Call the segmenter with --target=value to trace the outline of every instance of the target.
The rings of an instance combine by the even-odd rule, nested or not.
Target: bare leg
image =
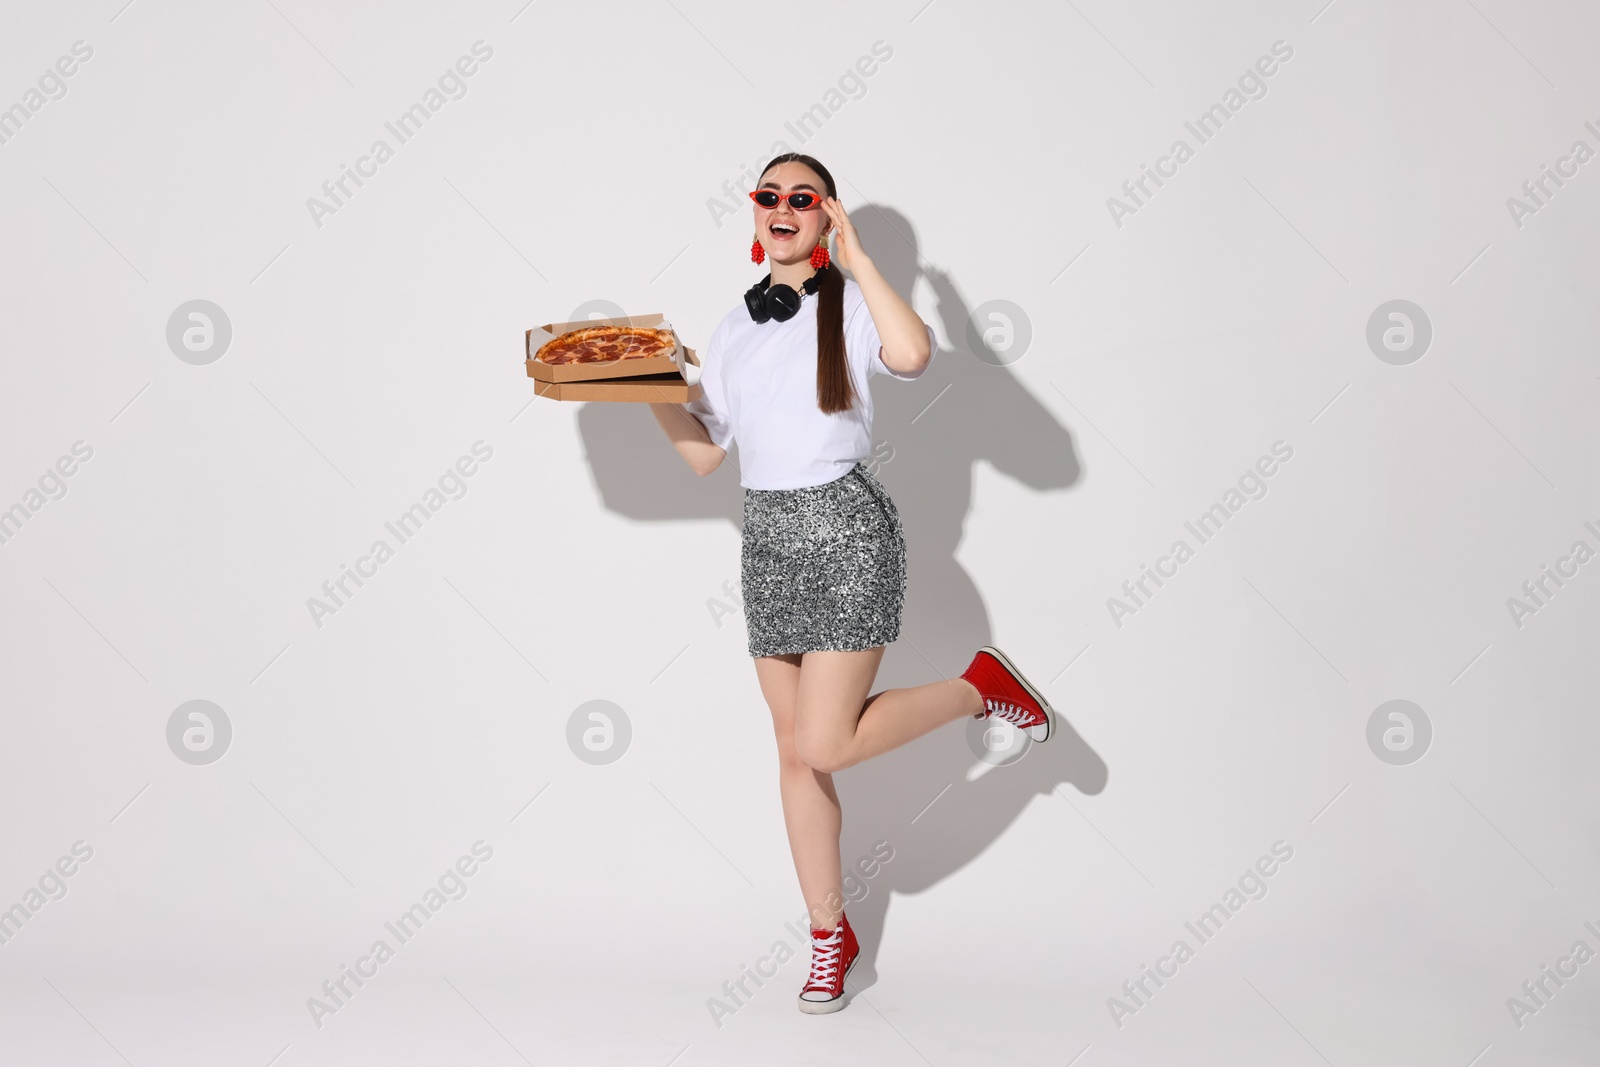
[[[796,713],[796,740],[798,752],[813,767],[829,774],[900,746],[940,726],[984,711],[983,700],[976,687],[959,677],[912,687],[891,689],[867,696],[885,648],[881,647],[862,651],[820,651],[803,654]]]
[[[843,817],[831,773],[904,744],[945,724],[983,711],[983,701],[976,688],[961,677],[867,696],[885,649],[881,647],[862,651],[825,651],[755,658],[758,679],[773,716],[779,754],[780,790],[787,832],[799,882],[814,927],[832,929],[838,922],[844,903],[839,843]]]
[[[801,670],[800,654],[755,658],[757,676],[772,713],[778,749],[780,792],[788,837],[799,883],[814,927],[831,929],[838,923],[843,904],[839,845],[842,817],[838,798],[830,774],[818,771],[799,757],[794,744],[794,724]]]

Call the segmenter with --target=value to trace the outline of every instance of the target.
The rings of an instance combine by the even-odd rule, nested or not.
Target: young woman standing
[[[707,475],[721,465],[731,441],[738,440],[745,497],[740,584],[751,655],[778,737],[781,801],[796,872],[811,918],[811,971],[799,997],[800,1011],[823,1014],[844,1007],[844,982],[860,951],[842,907],[840,840],[842,816],[832,774],[966,716],[1001,719],[1042,741],[1050,734],[1053,709],[998,649],[985,645],[958,678],[869,694],[886,645],[898,638],[906,585],[906,547],[897,507],[864,462],[871,450],[872,397],[866,383],[875,373],[912,381],[921,375],[936,349],[934,333],[876,270],[838,199],[830,172],[808,154],[784,153],[768,163],[754,192],[753,262],[771,259],[771,271],[717,327],[706,347],[699,400],[650,406],[670,440],[696,474]],[[838,263],[830,262],[826,239],[832,232]]]

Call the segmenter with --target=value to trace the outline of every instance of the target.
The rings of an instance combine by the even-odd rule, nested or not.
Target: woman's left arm
[[[863,250],[857,233],[837,198],[825,198],[822,203],[836,227],[834,255],[841,267],[850,271],[858,284],[881,340],[883,362],[898,374],[915,375],[927,365],[931,357],[927,326],[910,306],[890,285]]]

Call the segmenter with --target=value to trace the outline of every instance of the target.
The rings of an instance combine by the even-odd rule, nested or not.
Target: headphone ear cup
[[[803,297],[791,287],[781,284],[771,286],[767,291],[766,302],[771,316],[778,321],[786,321],[794,316],[800,309]]]
[[[772,317],[765,300],[765,291],[762,285],[758,284],[750,288],[744,295],[746,306],[753,321],[759,324],[764,323]]]

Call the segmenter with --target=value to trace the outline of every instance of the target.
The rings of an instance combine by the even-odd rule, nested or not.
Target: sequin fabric
[[[906,546],[898,511],[885,488],[860,461],[849,472],[831,482],[803,488],[770,490],[746,489],[741,554],[741,591],[748,634],[748,652],[753,657],[823,650],[862,650],[890,643],[898,637],[906,587]]]

